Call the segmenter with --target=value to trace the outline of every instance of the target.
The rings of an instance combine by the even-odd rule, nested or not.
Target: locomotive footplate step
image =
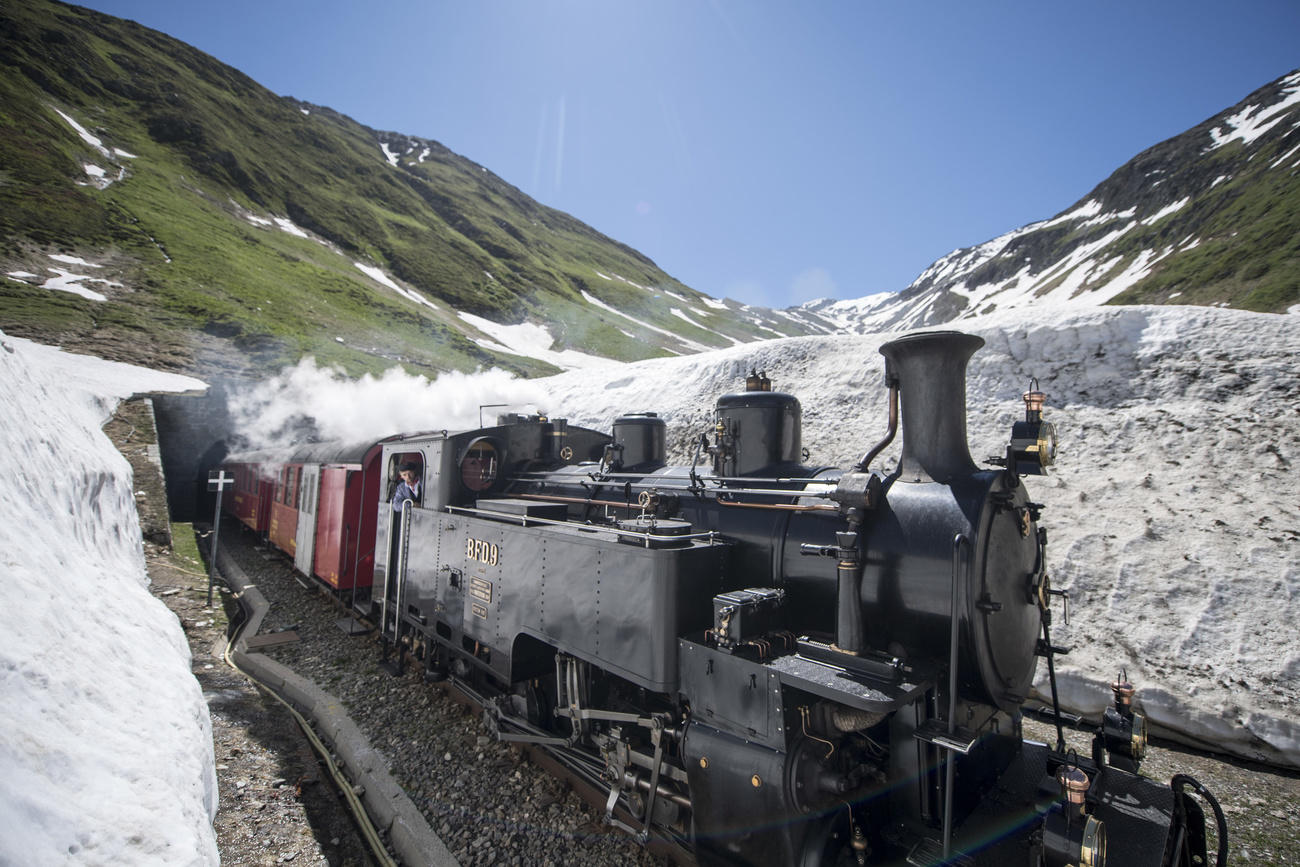
[[[929,682],[890,682],[823,661],[810,659],[798,654],[776,658],[767,664],[770,669],[778,673],[782,683],[868,712],[889,712],[913,701],[916,696],[930,687]]]
[[[976,734],[961,727],[955,727],[951,734],[947,729],[947,725],[943,720],[931,719],[922,724],[913,734],[916,739],[933,744],[944,749],[966,754],[971,750],[978,738]]]

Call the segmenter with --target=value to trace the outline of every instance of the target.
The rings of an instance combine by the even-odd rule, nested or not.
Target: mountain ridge
[[[1255,90],[1243,100],[1184,132],[1142,151],[1093,188],[1088,194],[1053,217],[1015,229],[981,244],[953,251],[932,264],[901,292],[836,302],[818,298],[802,308],[833,319],[844,328],[860,333],[892,328],[929,327],[1003,308],[1037,304],[1167,303],[1224,306],[1261,312],[1283,312],[1300,302],[1300,69]]]
[[[203,375],[261,377],[310,355],[353,376],[398,365],[425,375],[494,367],[528,377],[573,367],[693,353],[777,337],[935,327],[998,309],[1036,304],[1188,303],[1280,312],[1300,306],[1300,70],[1279,78],[1194,128],[1144,150],[1059,214],[941,257],[903,291],[775,310],[715,299],[675,280],[644,254],[567,214],[535,201],[490,169],[430,138],[371,128],[327,107],[280,95],[199,50],[138,24],[51,0],[0,10],[0,329],[114,359]]]

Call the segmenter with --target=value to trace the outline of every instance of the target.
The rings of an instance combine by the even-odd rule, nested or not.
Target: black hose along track
[[[444,685],[424,683],[416,664],[398,679],[378,668],[379,647],[372,634],[348,635],[337,623],[349,615],[325,589],[311,586],[291,569],[287,557],[263,547],[240,526],[227,522],[218,564],[246,607],[259,595],[267,603],[261,615],[253,614],[239,640],[293,630],[300,639],[233,657],[307,715],[343,761],[346,777],[363,789],[362,800],[402,861],[411,864],[505,864],[666,864],[656,851],[682,860],[682,851],[669,847],[642,848],[635,840],[603,823],[603,809],[596,809],[605,795],[539,749],[522,750],[496,741],[482,725],[472,696],[459,695]],[[520,760],[525,751],[534,763]],[[400,809],[405,800],[413,809]]]

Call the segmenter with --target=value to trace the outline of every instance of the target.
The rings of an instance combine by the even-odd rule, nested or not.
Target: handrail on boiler
[[[487,509],[449,505],[444,508],[449,513],[457,513],[515,522],[521,526],[544,525],[560,526],[587,532],[599,533],[624,538],[635,538],[644,540],[648,548],[650,541],[668,541],[677,542],[696,539],[706,541],[712,544],[717,543],[717,532],[711,531],[682,534],[659,534],[619,528],[610,526],[579,524],[575,522],[514,514]]]

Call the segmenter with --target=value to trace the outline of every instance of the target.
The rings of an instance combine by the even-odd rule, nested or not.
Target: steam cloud
[[[358,442],[403,432],[478,428],[481,405],[504,404],[508,406],[482,409],[483,423],[493,424],[498,412],[542,412],[545,394],[537,384],[497,369],[467,374],[448,371],[434,380],[393,367],[377,378],[369,374],[352,380],[341,369],[318,366],[313,357],[309,357],[250,389],[230,394],[229,407],[237,432],[250,449],[263,449],[301,443],[305,433],[324,440]]]

